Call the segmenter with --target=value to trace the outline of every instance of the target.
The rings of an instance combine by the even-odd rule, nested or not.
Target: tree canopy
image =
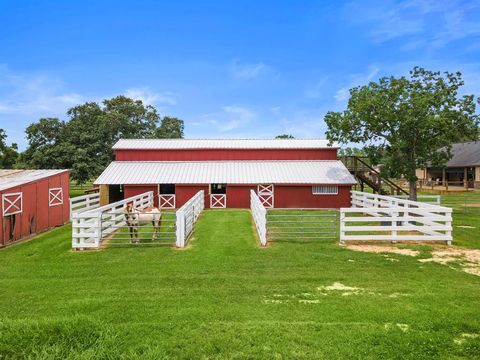
[[[10,169],[14,167],[18,160],[19,156],[17,144],[13,143],[9,146],[6,144],[6,140],[7,136],[4,129],[0,129],[0,169]]]
[[[105,100],[101,104],[89,102],[76,106],[68,110],[68,121],[62,121],[56,118],[43,118],[29,126],[26,130],[29,146],[24,155],[24,161],[30,166],[36,168],[68,168],[72,170],[71,177],[79,183],[83,183],[99,175],[114,157],[111,147],[121,138],[176,138],[183,137],[183,121],[176,118],[165,117],[161,120],[155,108],[149,105],[145,105],[139,100],[133,100],[124,96],[119,96]]]
[[[460,90],[464,83],[460,73],[438,72],[429,71],[416,66],[410,73],[410,77],[383,77],[378,81],[351,89],[347,109],[342,112],[328,112],[324,118],[328,126],[327,136],[330,140],[345,143],[361,143],[372,163],[378,163],[380,156],[383,164],[382,170],[386,176],[399,179],[402,175],[410,182],[410,197],[416,200],[416,169],[429,166],[444,167],[451,156],[451,144],[467,139],[474,139],[478,137],[480,117],[476,112],[476,102],[480,103],[473,95],[460,95]]]

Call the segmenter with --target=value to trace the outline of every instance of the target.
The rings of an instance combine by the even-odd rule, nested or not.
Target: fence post
[[[345,245],[345,212],[343,208],[341,208],[340,211],[340,245]]]
[[[185,215],[183,211],[179,209],[176,213],[176,246],[182,249],[185,245],[185,236],[184,232],[185,226]]]

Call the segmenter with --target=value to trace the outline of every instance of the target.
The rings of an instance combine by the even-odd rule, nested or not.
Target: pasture
[[[0,340],[0,358],[81,359],[106,358],[179,359],[284,358],[298,359],[391,358],[419,359],[444,358],[480,358],[480,278],[447,266],[417,260],[430,257],[431,245],[411,246],[421,252],[417,257],[357,252],[340,247],[332,240],[297,242],[276,242],[263,249],[258,245],[249,211],[243,210],[206,210],[201,216],[189,246],[181,251],[171,247],[109,247],[99,251],[71,252],[71,226],[58,228],[36,239],[0,250]],[[468,223],[474,229],[454,228],[454,243],[480,249],[479,212],[473,208],[455,215],[455,224]]]

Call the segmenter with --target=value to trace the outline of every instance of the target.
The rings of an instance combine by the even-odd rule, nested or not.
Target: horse
[[[150,207],[143,210],[135,209],[133,203],[128,203],[124,209],[124,213],[125,221],[129,229],[131,242],[139,242],[138,232],[139,226],[143,223],[147,223],[151,222],[153,226],[154,230],[152,240],[156,240],[157,236],[160,232],[162,218],[161,209],[154,207]]]

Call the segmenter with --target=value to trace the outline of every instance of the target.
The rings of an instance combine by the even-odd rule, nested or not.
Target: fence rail
[[[266,219],[267,211],[266,209],[260,200],[257,194],[252,190],[250,192],[250,206],[252,215],[262,247],[267,245],[267,236]]]
[[[441,195],[417,195],[417,202],[426,203],[434,205],[440,205],[441,203]],[[409,199],[409,195],[393,195],[393,197],[401,199]]]
[[[198,192],[180,208],[176,212],[176,246],[182,248],[186,246],[190,235],[193,232],[194,226],[199,217],[201,213],[204,209],[205,199],[204,191],[202,190]]]
[[[267,214],[267,234],[269,239],[276,241],[293,241],[326,240],[336,240],[338,235],[338,211],[335,209],[296,209],[280,210],[277,209],[273,210],[269,210]]]
[[[91,210],[100,207],[100,195],[101,194],[97,193],[90,194],[76,197],[69,199],[70,203],[70,220],[72,220],[72,214],[75,213]]]
[[[421,202],[417,202],[393,197],[352,191],[352,208],[341,208],[340,213],[340,242],[351,241],[371,241],[375,240],[396,241],[444,241],[450,245],[452,241],[452,209],[445,207]]]
[[[99,248],[104,238],[117,230],[120,224],[125,226],[124,215],[124,208],[127,203],[132,203],[135,209],[142,210],[153,205],[153,192],[150,191],[133,197],[104,206],[80,212],[72,213],[72,248],[77,249]]]

